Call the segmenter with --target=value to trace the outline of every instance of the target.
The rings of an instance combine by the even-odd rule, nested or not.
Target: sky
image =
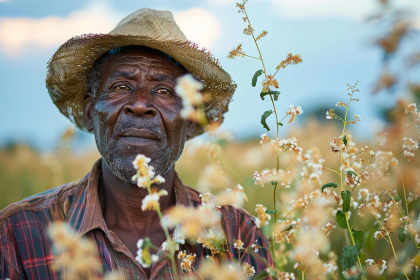
[[[0,0],[0,120],[0,146],[15,142],[27,143],[39,150],[46,151],[54,149],[58,138],[72,123],[59,113],[58,109],[53,105],[45,87],[46,67],[49,59],[61,44],[73,36],[89,33],[108,33],[123,17],[140,8],[148,8],[171,11],[188,39],[211,51],[238,86],[221,129],[232,131],[238,140],[256,137],[266,132],[260,123],[260,115],[271,108],[271,104],[260,99],[258,88],[251,87],[251,79],[256,70],[261,69],[260,61],[244,58],[230,60],[225,55],[241,42],[248,54],[258,56],[252,38],[241,33],[246,26],[233,1],[229,0],[156,0],[152,1],[134,0],[83,1],[79,0],[66,1],[52,0]],[[290,104],[302,106],[305,115],[319,108],[335,107],[336,102],[346,99],[346,83],[352,84],[358,80],[360,92],[356,97],[361,100],[351,112],[359,114],[362,118],[354,132],[361,137],[370,137],[385,124],[378,113],[383,109],[392,107],[397,99],[405,95],[404,90],[392,93],[383,92],[375,95],[371,93],[381,72],[383,52],[372,43],[382,35],[383,29],[374,24],[368,24],[365,19],[381,10],[377,0],[250,0],[247,4],[248,15],[257,33],[267,29],[269,35],[260,41],[261,50],[269,73],[274,72],[276,66],[288,53],[301,54],[304,63],[280,71],[278,75],[281,95],[277,103],[278,111],[286,113]],[[408,9],[414,13],[420,12],[420,0],[397,0],[398,7]],[[93,146],[93,136],[86,133],[77,132],[80,149]],[[280,135],[285,135],[292,126],[284,126]],[[274,127],[273,119],[268,122]]]

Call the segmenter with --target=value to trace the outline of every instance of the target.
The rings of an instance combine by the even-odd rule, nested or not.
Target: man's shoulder
[[[184,185],[187,191],[190,201],[193,202],[194,205],[198,203],[201,203],[200,195],[201,193],[200,191],[196,189],[186,185]]]
[[[26,198],[18,202],[13,203],[8,206],[0,211],[0,228],[1,228],[5,220],[12,216],[25,211],[38,212],[57,204],[63,204],[70,197],[74,195],[84,179],[83,179],[65,184],[57,187],[34,195]]]

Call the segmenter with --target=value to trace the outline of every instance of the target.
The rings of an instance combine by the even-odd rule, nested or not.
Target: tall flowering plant
[[[263,69],[257,70],[252,79],[252,86],[256,88],[260,75],[264,78],[261,83],[260,96],[262,100],[269,96],[273,108],[261,114],[261,124],[267,131],[271,130],[266,121],[271,115],[275,115],[276,135],[275,139],[270,139],[265,133],[261,135],[261,144],[263,148],[268,148],[276,158],[276,168],[254,172],[255,185],[268,185],[272,187],[273,193],[272,211],[259,204],[255,208],[258,215],[257,226],[269,226],[271,221],[273,229],[268,237],[270,241],[270,251],[274,260],[274,266],[259,275],[281,279],[290,279],[284,277],[284,267],[293,257],[283,257],[292,251],[295,262],[294,269],[299,269],[303,280],[307,271],[311,279],[337,278],[339,267],[336,263],[337,254],[331,252],[326,256],[330,259],[324,262],[320,253],[331,243],[326,239],[337,226],[344,230],[347,246],[343,246],[341,254],[341,266],[342,276],[346,279],[367,279],[368,275],[382,275],[387,267],[387,256],[377,259],[367,258],[363,251],[366,236],[358,221],[351,225],[349,220],[353,210],[362,218],[367,211],[376,219],[375,226],[380,228],[372,235],[377,240],[384,239],[391,246],[397,267],[408,280],[405,265],[399,260],[391,236],[391,232],[398,232],[398,238],[402,243],[408,235],[415,249],[413,257],[419,252],[418,221],[415,227],[410,219],[408,204],[418,198],[418,187],[407,196],[403,178],[398,167],[397,155],[404,154],[409,161],[414,161],[419,149],[419,141],[406,137],[402,139],[402,150],[396,154],[379,150],[385,145],[386,134],[379,135],[377,142],[371,147],[366,146],[359,149],[346,129],[348,125],[355,125],[362,120],[359,114],[351,117],[348,113],[351,104],[360,100],[354,97],[359,91],[356,83],[352,85],[347,84],[348,100],[337,102],[336,106],[343,107],[344,113],[336,113],[333,108],[326,112],[326,119],[341,121],[342,125],[342,133],[330,142],[331,151],[339,155],[340,165],[335,168],[328,165],[316,149],[311,149],[305,155],[298,145],[296,138],[279,139],[279,130],[285,118],[289,117],[289,124],[304,111],[298,106],[292,105],[279,122],[279,112],[275,105],[280,95],[276,74],[287,66],[302,63],[302,56],[290,54],[276,66],[274,75],[268,74],[258,41],[268,35],[268,31],[263,31],[257,35],[252,25],[246,9],[247,0],[237,5],[247,26],[242,33],[251,37],[259,55],[250,55],[245,52],[242,43],[228,53],[228,58],[246,57],[259,60]],[[301,175],[301,191],[284,192],[281,196],[287,198],[294,197],[290,206],[283,207],[284,213],[278,220],[278,187],[290,189],[294,177],[290,172],[291,166],[298,162],[303,163]],[[391,188],[384,172],[390,172],[390,167],[395,167],[400,175],[403,199],[398,195],[401,190]],[[419,126],[420,115],[417,111],[415,103],[406,106],[405,113],[411,115],[412,121],[408,126]],[[282,155],[290,151],[296,155],[296,159],[284,169],[280,168]],[[325,169],[338,176],[338,181],[322,184],[320,176]],[[362,185],[374,180],[379,186],[373,194]],[[419,268],[415,257],[409,262],[416,272]],[[285,248],[284,243],[294,245],[289,250]],[[332,221],[324,221],[323,217],[333,218]],[[333,188],[340,188],[340,193],[336,192]],[[305,218],[295,218],[300,215]],[[334,216],[327,212],[332,211]],[[403,202],[406,207],[402,209]]]

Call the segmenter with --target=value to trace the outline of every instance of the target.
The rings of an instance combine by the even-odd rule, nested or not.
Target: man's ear
[[[196,121],[188,121],[187,134],[186,132],[187,138],[191,138],[191,135],[192,137],[194,131],[197,126],[198,125]]]
[[[92,96],[90,92],[86,93],[83,106],[83,114],[84,112],[83,119],[84,125],[89,132],[91,132],[93,129],[93,118],[94,104]]]

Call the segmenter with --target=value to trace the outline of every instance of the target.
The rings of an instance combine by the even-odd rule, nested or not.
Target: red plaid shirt
[[[79,181],[67,184],[36,195],[11,205],[0,212],[0,280],[7,279],[61,279],[60,275],[52,270],[50,265],[54,258],[51,251],[51,245],[46,230],[52,222],[65,221],[80,235],[92,240],[97,246],[97,261],[101,263],[103,269],[101,273],[93,272],[91,279],[101,279],[106,272],[118,272],[122,274],[124,279],[149,279],[139,263],[117,235],[107,228],[102,213],[98,197],[97,189],[101,171],[101,160],[97,160],[90,173]],[[255,240],[259,245],[267,248],[266,241],[255,224],[254,219],[244,210],[224,205],[220,210],[222,216],[221,221],[229,245],[229,249],[234,256],[238,256],[238,252],[233,247],[234,239],[241,239],[244,243],[244,247],[249,247]],[[201,204],[198,191],[182,184],[177,174],[174,183],[177,205],[192,206],[196,207]],[[153,265],[151,269],[150,279],[174,279],[170,266],[170,262],[165,256],[166,252],[159,248],[158,254],[159,258]],[[255,267],[256,272],[265,268],[267,263],[271,264],[271,259],[264,249],[255,254],[248,254],[242,259]],[[210,252],[199,245],[186,243],[179,248],[198,255],[194,265],[197,269],[199,264]]]

